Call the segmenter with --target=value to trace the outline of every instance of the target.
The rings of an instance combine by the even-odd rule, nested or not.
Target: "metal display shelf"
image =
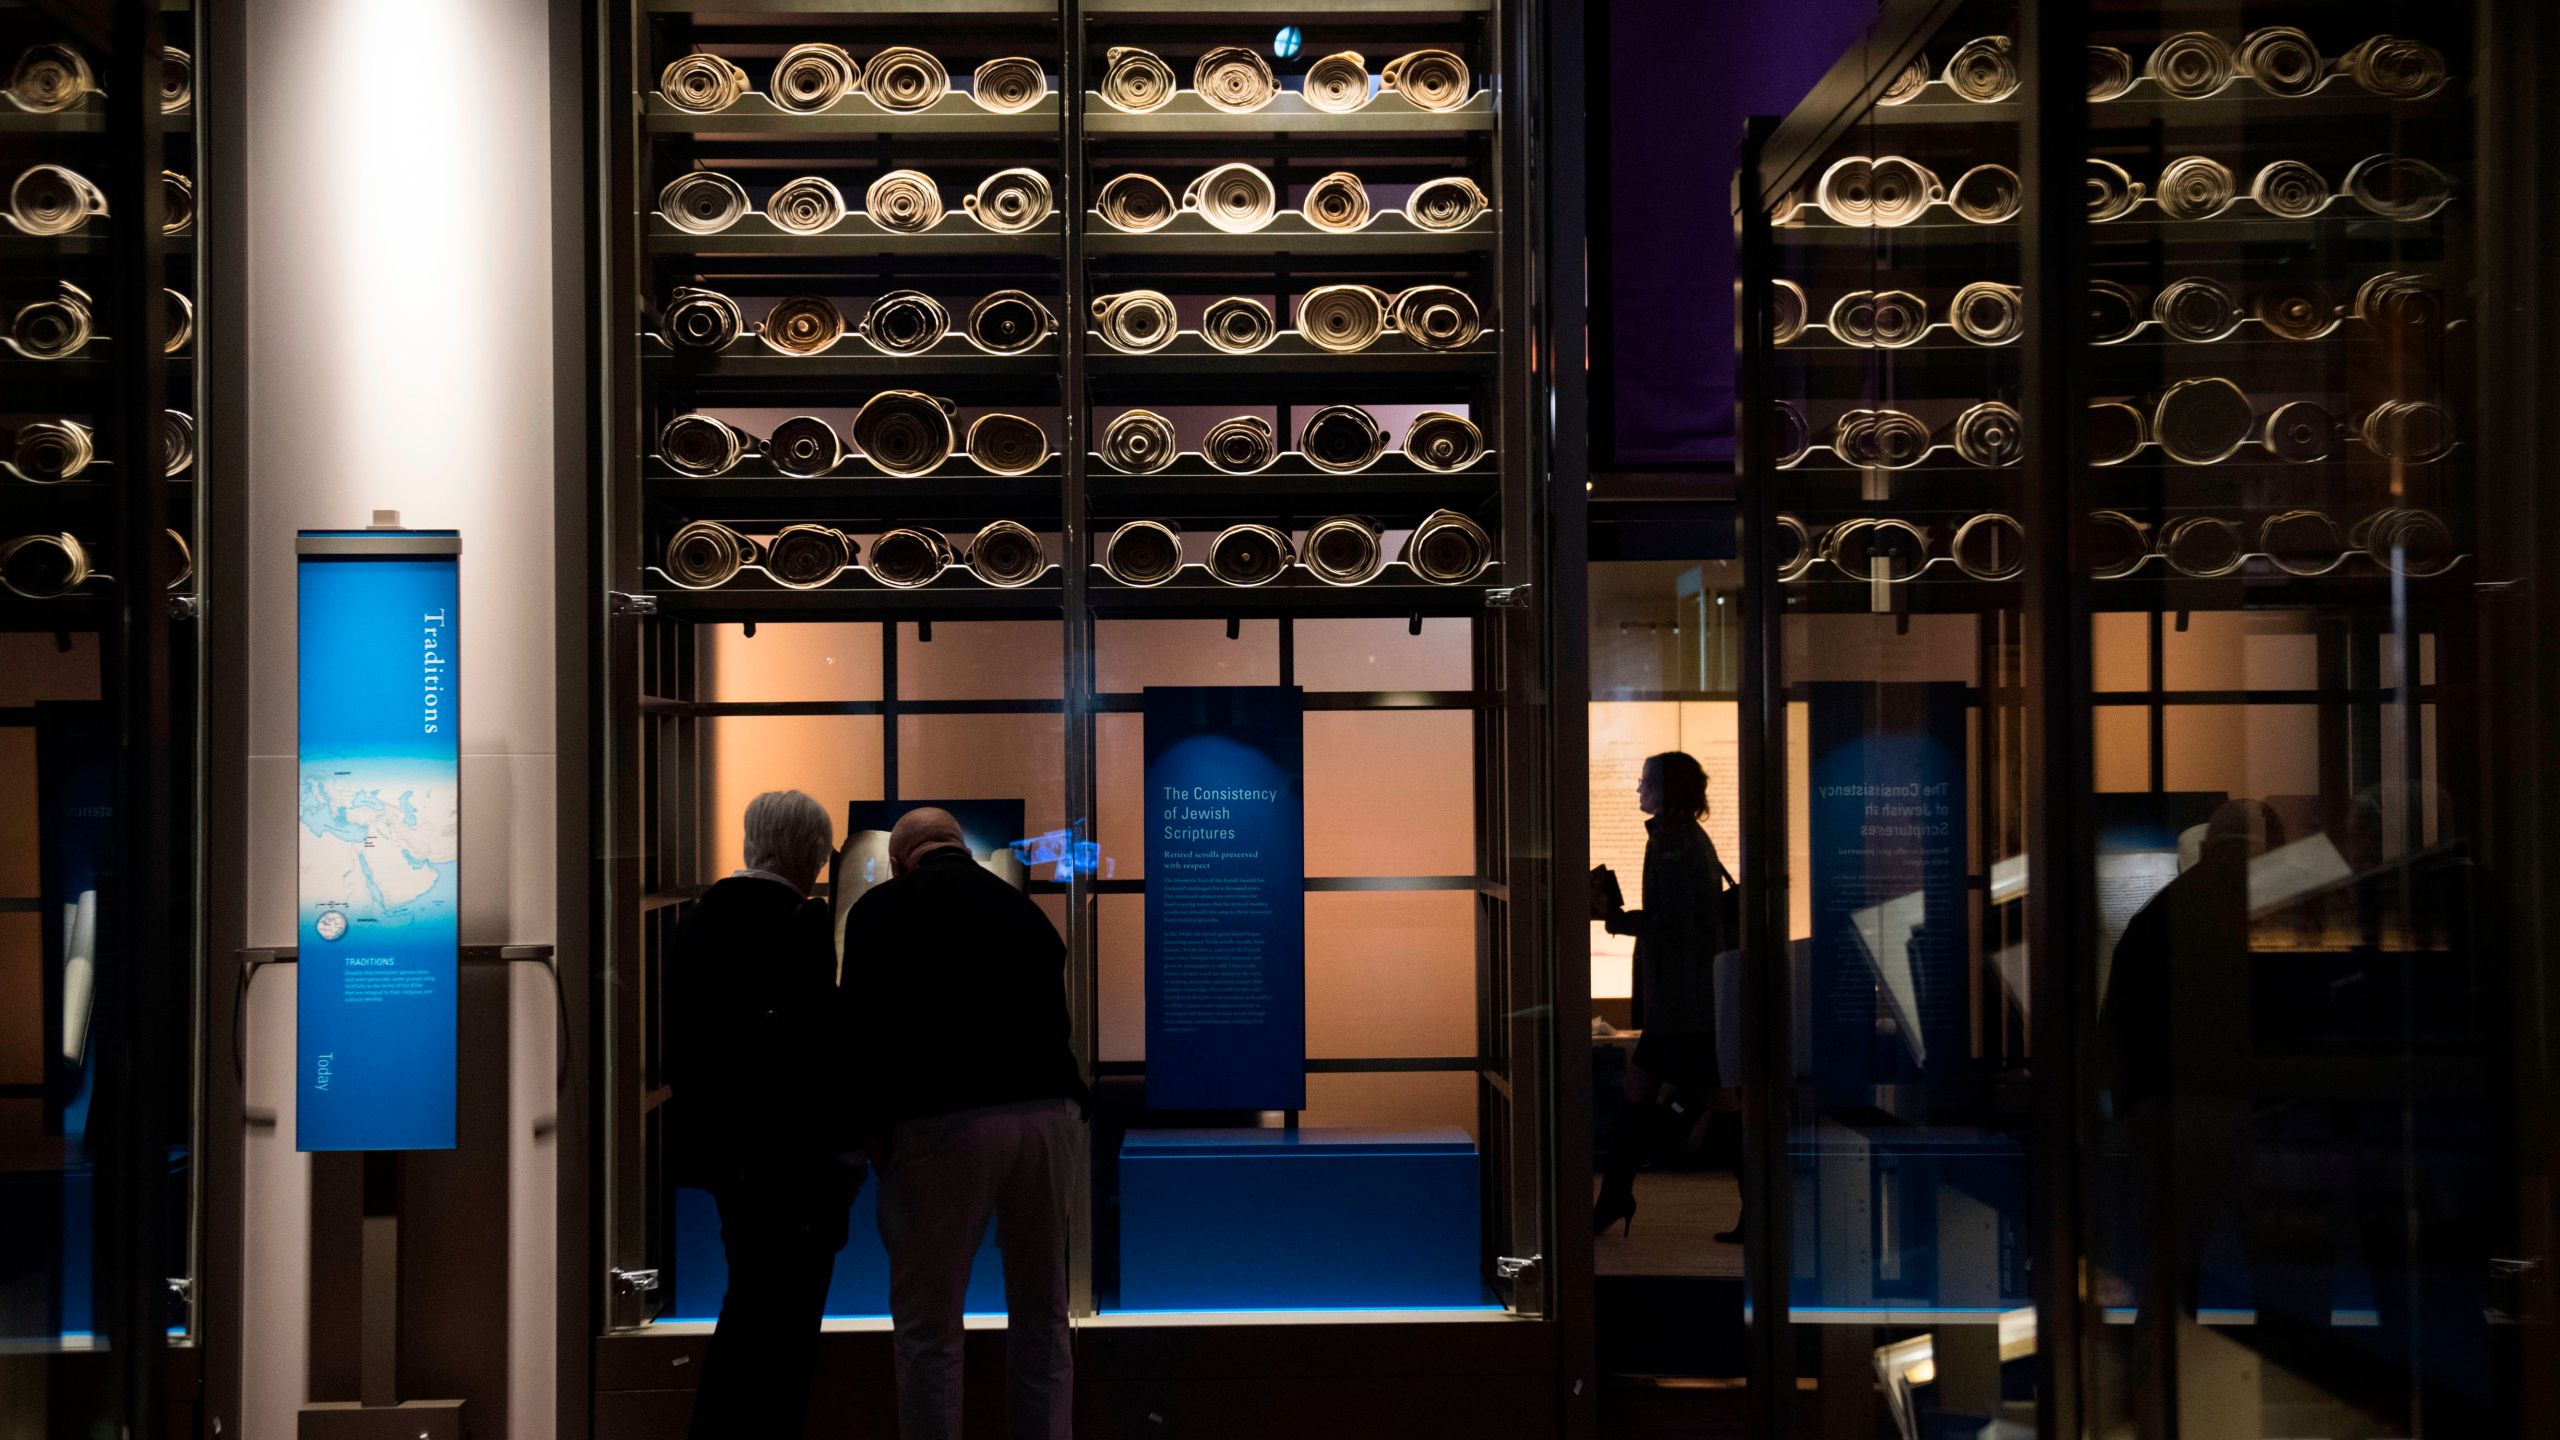
[[[800,112],[775,105],[763,91],[750,91],[727,108],[709,113],[682,109],[655,92],[647,95],[642,118],[650,132],[725,135],[960,137],[996,135],[1055,138],[1063,104],[1054,90],[1021,112],[996,112],[980,106],[964,88],[955,88],[921,111],[900,111],[883,108],[863,94],[849,95],[823,111]],[[955,84],[965,87],[965,78],[955,77]]]
[[[1054,17],[1058,10],[1057,0],[894,0],[877,6],[858,0],[640,0],[640,11],[657,14],[776,15],[818,15],[878,22],[927,17],[943,23],[963,23],[974,18]]]
[[[2198,243],[2221,249],[2243,242],[2300,242],[2312,239],[2373,239],[2405,247],[2434,217],[2395,218],[2375,214],[2342,194],[2333,196],[2321,213],[2303,218],[2283,218],[2266,213],[2251,197],[2241,193],[2224,211],[2209,217],[2182,219],[2166,216],[2148,194],[2135,202],[2127,214],[2091,226],[2093,241],[2137,232],[2146,243]],[[1980,224],[1956,218],[1944,201],[1932,202],[1929,218],[1901,226],[1856,226],[1833,221],[1808,200],[1795,220],[1773,228],[1781,245],[1821,244],[1868,248],[1904,235],[1922,243],[1942,243],[1952,235],[1968,232],[2014,240],[2019,232],[2016,220]],[[2148,186],[2153,178],[2136,172],[2133,181]]]
[[[1397,478],[1362,475],[1321,476],[1285,475],[1206,476],[1171,472],[1149,476],[1097,474],[1087,482],[1088,498],[1096,515],[1112,520],[1161,519],[1170,512],[1201,520],[1274,521],[1279,519],[1314,520],[1347,515],[1409,524],[1434,509],[1471,507],[1490,499],[1499,482],[1498,475]]]
[[[829,586],[800,591],[758,582],[753,574],[717,589],[695,590],[674,586],[657,566],[644,567],[659,614],[699,620],[786,619],[820,620],[933,618],[939,613],[985,618],[1002,616],[1057,617],[1062,611],[1063,593],[1054,580],[1011,590],[985,585],[956,564],[940,578],[925,587],[902,589],[880,585],[856,569]]]
[[[1139,475],[1112,470],[1099,454],[1088,456],[1087,475],[1092,482],[1113,485],[1136,484],[1157,481],[1187,484],[1207,489],[1257,482],[1291,485],[1370,482],[1415,485],[1477,481],[1496,484],[1500,478],[1499,462],[1489,451],[1466,469],[1454,472],[1432,471],[1392,449],[1366,468],[1351,472],[1332,471],[1316,466],[1297,450],[1283,451],[1269,467],[1253,472],[1240,473],[1222,470],[1208,464],[1198,451],[1183,451],[1166,470]]]
[[[1425,614],[1440,615],[1475,614],[1486,608],[1486,593],[1501,586],[1495,570],[1463,585],[1447,586],[1417,582],[1400,559],[1389,559],[1377,579],[1358,586],[1329,586],[1295,563],[1283,576],[1263,586],[1240,587],[1220,584],[1198,563],[1186,563],[1176,580],[1153,587],[1126,586],[1110,579],[1098,564],[1090,567],[1088,599],[1095,611],[1156,611],[1226,615],[1342,613],[1388,615]]]
[[[1478,372],[1499,363],[1499,337],[1489,328],[1475,343],[1461,350],[1437,350],[1419,345],[1404,335],[1388,333],[1363,351],[1337,352],[1316,347],[1295,331],[1283,331],[1267,346],[1254,352],[1232,353],[1209,345],[1197,331],[1183,331],[1163,349],[1142,353],[1116,352],[1094,338],[1087,348],[1086,363],[1095,376],[1288,373],[1349,375]]]
[[[1416,226],[1399,211],[1381,212],[1357,232],[1318,229],[1296,211],[1282,211],[1260,230],[1242,233],[1219,230],[1194,211],[1184,211],[1163,227],[1147,232],[1129,232],[1112,227],[1095,212],[1087,212],[1083,238],[1085,252],[1092,255],[1145,254],[1227,255],[1302,254],[1338,255],[1477,252],[1490,249],[1499,238],[1499,226],[1490,212],[1464,228],[1434,231]]]
[[[1157,110],[1130,112],[1110,105],[1098,92],[1087,91],[1084,108],[1086,133],[1103,137],[1131,135],[1220,136],[1321,133],[1362,135],[1491,131],[1495,122],[1493,95],[1480,90],[1454,110],[1430,110],[1392,92],[1375,93],[1364,107],[1350,112],[1329,112],[1309,106],[1298,91],[1284,91],[1258,111],[1239,113],[1213,107],[1195,91],[1185,89]]]
[[[1083,0],[1081,8],[1086,15],[1141,15],[1177,17],[1200,15],[1244,15],[1289,18],[1311,14],[1354,16],[1364,19],[1393,19],[1414,16],[1490,13],[1495,0],[1368,0],[1220,0]]]
[[[79,230],[56,236],[28,235],[13,228],[4,217],[0,217],[0,259],[44,258],[56,256],[105,254],[111,245],[102,220],[95,221]],[[167,255],[187,255],[194,251],[198,232],[191,230],[162,236],[156,247]]]
[[[866,518],[913,524],[938,517],[1011,518],[1028,524],[1053,517],[1060,507],[1061,491],[1057,475],[1019,477],[885,479],[836,477],[801,481],[761,478],[651,478],[643,482],[643,498],[694,519],[844,522]]]
[[[93,102],[52,113],[30,113],[0,104],[0,133],[98,134],[105,131],[107,123],[106,107]],[[185,133],[194,127],[194,111],[190,109],[174,114],[166,114],[160,117],[164,132]]]
[[[982,483],[1021,486],[1058,483],[1063,477],[1063,457],[1053,452],[1038,468],[1019,476],[990,471],[958,452],[930,473],[920,476],[900,475],[882,470],[860,455],[847,455],[829,474],[821,476],[793,476],[775,470],[761,454],[747,454],[730,470],[714,477],[691,474],[674,469],[658,453],[649,454],[643,477],[649,483],[720,486],[759,485],[777,489],[818,486],[965,486]]]
[[[1057,355],[1054,339],[1035,351],[1020,355],[996,355],[980,350],[961,335],[947,335],[930,350],[910,355],[883,353],[850,331],[826,352],[804,356],[779,353],[746,334],[720,352],[707,355],[675,350],[657,336],[644,337],[643,358],[653,379],[684,376],[789,379],[844,377],[925,382],[943,378],[1047,377],[1055,374]]]
[[[657,255],[794,255],[807,256],[1043,253],[1054,250],[1063,233],[1063,218],[1054,214],[1029,229],[1016,232],[991,231],[954,205],[933,229],[922,232],[888,231],[857,211],[829,230],[813,234],[789,232],[774,226],[762,212],[751,213],[724,231],[708,234],[689,233],[668,223],[660,212],[650,214],[647,236],[648,252]]]

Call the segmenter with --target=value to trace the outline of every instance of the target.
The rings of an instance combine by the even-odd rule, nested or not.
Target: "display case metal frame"
[[[655,686],[692,623],[1037,619],[1060,624],[1064,698],[1037,705],[1065,716],[1067,815],[1093,814],[1095,717],[1130,705],[1093,687],[1093,636],[1100,621],[1150,617],[1236,618],[1292,617],[1469,615],[1478,634],[1478,688],[1467,695],[1310,695],[1311,708],[1459,707],[1478,716],[1480,904],[1479,1050],[1466,1060],[1487,1100],[1487,1251],[1531,1259],[1505,1282],[1538,1324],[1494,1327],[1411,1316],[1391,1328],[1483,1375],[1583,1374],[1589,1332],[1573,1276],[1587,1123],[1570,1099],[1587,989],[1559,967],[1581,945],[1579,832],[1548,831],[1580,789],[1581,711],[1553,701],[1580,645],[1580,438],[1543,414],[1537,398],[1578,393],[1579,374],[1558,374],[1551,328],[1572,313],[1550,287],[1579,281],[1579,188],[1541,156],[1564,154],[1534,101],[1578,84],[1539,70],[1556,36],[1580,37],[1580,7],[1546,0],[1462,0],[1381,7],[1358,0],[1058,0],[900,0],[901,43],[923,43],[951,25],[1057,23],[1059,268],[1065,312],[1054,368],[1063,417],[1057,476],[951,502],[985,517],[1046,491],[1063,552],[1054,583],[1010,592],[951,582],[916,590],[674,592],[649,580],[640,516],[671,501],[707,518],[717,482],[675,482],[644,476],[640,397],[653,378],[630,304],[656,283],[646,186],[634,181],[651,133],[670,124],[639,102],[655,81],[638,37],[663,16],[743,8],[704,0],[602,0],[590,12],[597,229],[596,507],[587,531],[600,569],[580,608],[599,649],[592,777],[600,812],[593,1118],[601,1137],[588,1246],[563,1245],[564,1295],[578,1289],[594,1319],[598,1386],[628,1371],[628,1347],[698,1346],[699,1338],[649,1333],[645,1296],[613,1275],[648,1267],[646,1187],[627,1182],[643,1143],[629,1089],[647,1021],[627,969],[646,920],[625,897],[672,893],[635,768],[650,733],[727,707]],[[1087,233],[1093,146],[1166,144],[1170,138],[1089,115],[1090,28],[1168,22],[1189,35],[1314,15],[1365,23],[1424,14],[1473,28],[1494,63],[1479,80],[1489,97],[1459,116],[1420,116],[1404,130],[1480,145],[1504,218],[1480,236],[1271,236],[1122,236]],[[1257,254],[1291,285],[1373,253],[1407,268],[1449,251],[1479,251],[1493,319],[1483,357],[1365,353],[1336,368],[1286,354],[1158,364],[1100,349],[1083,323],[1094,264],[1235,270]],[[1336,373],[1385,401],[1457,378],[1496,415],[1487,439],[1499,458],[1482,477],[1254,477],[1184,494],[1178,481],[1110,474],[1090,455],[1089,406],[1158,385],[1165,394],[1215,391],[1223,371],[1254,375],[1276,393],[1306,395]],[[1496,534],[1501,579],[1464,587],[1117,587],[1087,561],[1110,514],[1162,511],[1320,517],[1356,498],[1425,508],[1472,495]],[[1211,1350],[1252,1354],[1251,1325],[1122,1317],[1085,1330],[1089,1377],[1127,1386],[1184,1376]],[[1112,884],[1079,874],[1067,887],[1075,1033],[1089,1072],[1095,1065],[1094,901]],[[1291,1329],[1315,1375],[1377,1374],[1377,1315]],[[747,482],[767,509],[845,514],[896,503],[819,481],[786,502],[782,483]],[[812,21],[861,9],[841,0],[757,0],[751,11]],[[1251,156],[1288,152],[1311,133],[1296,122],[1227,142]],[[1457,1056],[1309,1064],[1310,1071],[1454,1066]],[[1076,1243],[1078,1313],[1092,1312],[1089,1230]],[[907,367],[938,391],[945,376],[929,362]],[[1375,148],[1382,114],[1348,144]],[[866,10],[865,34],[893,39]],[[684,248],[716,255],[718,236]]]
[[[2094,17],[2138,8],[2022,4],[2016,48],[2024,82],[2013,99],[2026,201],[2017,233],[2030,323],[2019,346],[2028,565],[2008,590],[2020,607],[2027,827],[2028,1054],[2034,1058],[2028,1223],[2034,1237],[2037,1433],[2077,1435],[2100,1423],[2091,1345],[2109,1319],[2080,1277],[2090,1261],[2102,1175],[2094,1153],[2103,1065],[2091,957],[2097,941],[2094,715],[2107,708],[2142,710],[2153,790],[2161,789],[2162,715],[2184,705],[2312,703],[2330,711],[2322,748],[2420,772],[2419,726],[2412,720],[2398,756],[2344,710],[2397,702],[2436,711],[2443,786],[2478,790],[2485,772],[2456,736],[2514,756],[2549,746],[2549,715],[2484,706],[2471,678],[2501,630],[2495,601],[2532,582],[2490,577],[2548,570],[2559,533],[2548,507],[2514,492],[2495,508],[2492,476],[2525,477],[2547,461],[2548,408],[2495,403],[2483,388],[2474,411],[2485,432],[2455,531],[2478,516],[2480,553],[2503,547],[2509,564],[2430,579],[2359,573],[2317,581],[2090,576],[2077,518],[2106,502],[2077,420],[2092,395],[2086,290],[2099,229],[2083,217],[2094,122],[2082,75]],[[1786,118],[1755,121],[1745,140],[1735,208],[1741,252],[1741,483],[1747,589],[1742,737],[1745,799],[1746,1110],[1756,1171],[1743,1177],[1758,1225],[1748,1237],[1750,1434],[1829,1433],[1789,1397],[1807,1343],[1789,1320],[1789,1090],[1787,693],[1778,676],[1779,619],[1789,608],[1772,553],[1785,476],[1769,416],[1780,391],[1771,278],[1783,274],[1770,213],[1790,191],[1804,193],[1835,146],[1870,114],[1894,76],[1945,30],[1966,0],[1888,0],[1868,36]],[[2435,104],[2467,108],[2481,138],[2476,223],[2465,259],[2512,300],[2505,328],[2470,336],[2444,383],[2464,401],[2497,359],[2522,374],[2548,374],[2555,299],[2522,247],[2550,234],[2533,182],[2552,173],[2548,147],[2521,141],[2543,117],[2529,76],[2560,46],[2560,25],[2476,5],[2456,29],[2506,37],[2450,56],[2459,83]],[[2337,621],[2317,637],[2318,677],[2310,690],[2179,690],[2164,676],[2162,630],[2198,611],[2314,611]],[[2137,689],[2096,689],[2093,622],[2110,613],[2149,616],[2148,680]],[[2437,677],[2375,685],[2377,647],[2412,613],[2438,645]],[[1894,585],[1895,610],[1969,609],[1989,597],[1983,583]],[[2547,853],[2547,805],[2491,806],[2511,853]],[[2132,102],[2204,120],[2235,121],[2251,107],[2300,103],[2253,96]],[[2553,913],[2549,890],[2507,896],[2511,934],[2548,933]],[[2552,1031],[2550,1008],[2525,1004],[2513,1027],[2517,1056],[2534,1053]],[[2553,1414],[2547,1378],[2526,1368],[2509,1416]],[[2519,1117],[2553,1092],[2547,1065],[2518,1073],[2510,1102]],[[2547,649],[2507,629],[2509,660],[2547,667]],[[2538,994],[2529,950],[2508,951],[2513,980]],[[2531,1173],[2547,1173],[2548,1155],[2532,1142],[2514,1152]],[[2176,1365],[2155,1353],[2150,1384],[2166,1394]],[[2242,239],[2282,239],[2262,223],[2239,222]],[[2502,1082],[2475,1064],[2470,1082],[2494,1095]],[[1844,586],[1844,603],[1867,609],[1866,586]],[[2548,1233],[2547,1196],[2526,1231]],[[2165,508],[2193,509],[2164,483]],[[2530,1282],[2547,1308],[2548,1276]]]
[[[60,116],[14,114],[1,135],[36,143],[58,138],[78,154],[26,150],[31,160],[68,160],[103,191],[110,214],[73,235],[0,241],[0,268],[22,285],[77,273],[93,292],[93,353],[60,361],[0,360],[6,387],[46,408],[93,417],[98,456],[90,479],[48,486],[8,479],[9,534],[67,530],[89,544],[95,577],[80,592],[47,601],[0,594],[0,628],[24,634],[95,637],[102,709],[115,748],[110,849],[104,868],[114,888],[99,908],[99,952],[118,961],[98,968],[89,1026],[96,1101],[90,1111],[93,1334],[0,1355],[0,1389],[33,1398],[35,1410],[10,1415],[40,1428],[121,1424],[129,1434],[158,1434],[195,1404],[199,1304],[195,1292],[204,1192],[202,1096],[197,1086],[209,865],[199,842],[205,814],[207,687],[196,600],[210,575],[206,517],[219,432],[202,431],[196,467],[180,479],[131,458],[159,454],[162,411],[174,396],[203,418],[204,370],[193,363],[214,330],[202,307],[194,347],[169,356],[161,286],[175,280],[203,301],[200,238],[217,209],[203,204],[205,88],[184,115],[163,115],[158,103],[162,44],[177,39],[200,55],[202,35],[186,0],[117,0],[113,3],[37,5],[16,12],[90,55],[105,93]],[[199,182],[197,227],[182,237],[161,234],[161,172],[175,161]],[[182,591],[164,530],[185,532],[197,573]],[[37,1027],[50,1045],[60,1042],[61,991],[50,978],[39,989],[50,1016]],[[172,1154],[189,1157],[183,1197],[168,1184]],[[35,912],[36,897],[7,897],[0,910]],[[0,725],[31,725],[33,717],[10,711]]]

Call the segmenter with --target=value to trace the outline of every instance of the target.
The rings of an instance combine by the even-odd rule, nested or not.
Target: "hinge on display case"
[[[660,1285],[660,1270],[653,1268],[648,1269],[626,1270],[617,1268],[610,1271],[615,1294],[625,1296],[655,1291]]]
[[[190,1277],[168,1277],[166,1283],[172,1296],[183,1304],[192,1302],[193,1282]]]
[[[167,615],[173,619],[195,619],[201,614],[201,602],[198,595],[191,593],[180,593],[167,596]]]
[[[610,610],[615,616],[655,616],[658,612],[658,596],[615,591],[609,593]]]
[[[1485,593],[1485,606],[1490,609],[1528,609],[1531,603],[1531,585],[1524,585],[1489,588]]]
[[[1495,1272],[1497,1278],[1506,1281],[1517,1280],[1542,1262],[1542,1254],[1523,1258],[1519,1257],[1501,1256],[1496,1257]]]

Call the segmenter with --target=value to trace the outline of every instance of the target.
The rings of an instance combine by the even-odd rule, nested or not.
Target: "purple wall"
[[[1745,119],[1752,114],[1784,115],[1858,38],[1875,15],[1878,0],[1608,0],[1608,93],[1593,97],[1609,128],[1610,253],[1594,257],[1596,302],[1609,307],[1613,330],[1608,354],[1599,358],[1614,382],[1615,457],[1594,456],[1599,468],[1731,462],[1734,452],[1734,242],[1729,198]]]

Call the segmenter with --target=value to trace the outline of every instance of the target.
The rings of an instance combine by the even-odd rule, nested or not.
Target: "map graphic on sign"
[[[458,914],[458,810],[447,781],[390,779],[348,768],[319,765],[304,770],[300,794],[300,892],[307,917],[327,940],[359,944],[420,924],[451,925]]]

